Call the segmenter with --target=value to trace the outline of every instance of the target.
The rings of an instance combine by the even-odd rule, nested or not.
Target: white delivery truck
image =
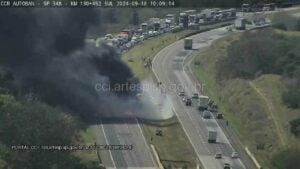
[[[207,109],[208,107],[209,97],[207,96],[202,96],[204,95],[200,96],[199,97],[199,110],[202,111]]]
[[[217,139],[217,131],[213,130],[210,130],[208,133],[208,143],[216,143]]]
[[[235,20],[234,25],[235,29],[240,30],[244,30],[246,27],[247,20],[244,18],[239,18]]]
[[[184,49],[187,50],[191,50],[193,45],[193,39],[191,38],[185,38],[184,41]]]

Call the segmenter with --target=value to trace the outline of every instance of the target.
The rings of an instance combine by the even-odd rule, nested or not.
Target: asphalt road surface
[[[192,36],[194,42],[193,46],[193,50],[183,50],[183,40],[178,41],[165,48],[158,53],[153,61],[153,70],[158,79],[162,82],[162,87],[166,89],[169,95],[171,96],[174,110],[198,156],[205,169],[218,169],[223,168],[224,163],[230,163],[233,169],[243,169],[247,168],[249,169],[254,166],[250,164],[246,166],[239,158],[235,159],[230,158],[233,151],[238,151],[231,144],[222,129],[214,118],[210,119],[202,119],[201,112],[197,109],[198,99],[193,99],[191,107],[184,104],[181,97],[176,94],[183,89],[187,96],[190,96],[194,93],[201,93],[201,85],[195,84],[184,70],[184,68],[188,61],[194,54],[209,46],[213,41],[229,34],[224,27],[217,29],[202,33]],[[216,130],[218,134],[217,143],[208,143],[207,139],[209,130]],[[218,152],[223,154],[223,159],[215,159],[214,156]],[[178,91],[174,90],[174,87],[170,88],[170,86],[174,86],[176,84]]]
[[[100,145],[127,145],[132,146],[132,150],[103,150],[99,151],[103,164],[109,169],[115,168],[120,169],[153,169],[157,168],[153,157],[152,156],[151,151],[142,133],[142,131],[136,119],[120,119],[116,122],[102,122],[101,124],[93,126],[93,130],[96,136],[96,143]]]

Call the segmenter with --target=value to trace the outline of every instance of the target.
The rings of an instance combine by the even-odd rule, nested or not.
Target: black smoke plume
[[[101,27],[101,21],[97,10],[90,9],[0,9],[0,64],[1,68],[7,70],[13,74],[16,85],[24,90],[30,90],[34,89],[42,93],[43,99],[49,103],[67,108],[73,112],[77,112],[85,117],[90,118],[101,116],[108,117],[120,116],[128,107],[128,101],[126,101],[131,93],[127,91],[118,93],[109,91],[99,91],[95,90],[95,85],[108,83],[113,84],[124,84],[133,79],[131,71],[120,59],[120,55],[116,53],[114,49],[104,45],[97,47],[85,43],[86,34],[89,28],[97,24]]]

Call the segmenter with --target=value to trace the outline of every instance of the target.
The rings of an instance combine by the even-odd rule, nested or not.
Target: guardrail
[[[183,39],[190,36],[204,32],[209,31],[213,29],[220,28],[225,26],[229,26],[229,25],[233,24],[233,21],[225,21],[227,22],[223,22],[211,25],[204,26],[199,28],[199,30],[192,33],[186,35],[180,38],[181,39]]]

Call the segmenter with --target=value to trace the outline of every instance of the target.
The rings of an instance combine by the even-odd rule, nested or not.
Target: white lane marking
[[[188,56],[192,56],[190,55],[192,54],[188,55],[184,58],[182,71],[183,71],[184,74],[187,81],[187,82],[190,81],[192,86],[196,92],[197,90],[197,89],[194,85],[192,81],[190,79],[185,70],[186,65],[189,64],[190,66],[190,62],[188,62],[188,63],[184,65],[185,61],[188,57]],[[220,131],[222,132],[220,133],[224,136],[222,137],[225,138],[225,143],[227,143],[230,147],[232,151],[235,151],[232,145],[222,129],[219,125],[217,121],[215,120],[217,119],[212,119],[213,122],[217,124],[219,132]],[[225,35],[223,36],[221,36],[213,38],[213,40],[206,46],[210,46],[212,43],[214,41],[223,37],[225,37]],[[241,160],[239,158],[238,160],[242,166],[244,169],[245,167]],[[192,58],[191,61],[193,60]]]
[[[178,118],[187,136],[195,151],[201,163],[204,164],[203,161],[206,161],[202,159],[197,151],[197,148],[196,150],[195,146],[191,140],[191,139],[188,134],[180,118]],[[158,56],[165,52],[169,52],[168,51],[167,49],[171,47],[170,46],[174,45],[175,43],[179,43],[184,40],[181,40],[177,41],[169,45],[162,50],[158,53],[157,53],[152,61],[153,64],[151,65],[156,65],[154,64],[157,58],[157,56]],[[154,66],[152,66],[152,70],[154,74],[158,81],[160,81],[160,80],[154,68]],[[172,103],[172,107],[177,117],[179,117],[179,116],[177,112],[174,107],[173,102],[170,103]],[[221,29],[219,28],[220,29],[215,29],[217,30]],[[184,72],[185,74],[185,71]]]
[[[184,104],[181,102],[181,98],[180,97],[176,95],[177,99],[178,97],[180,101],[180,105],[182,106],[185,113],[189,118],[192,124],[192,125],[195,129],[200,138],[201,141],[204,142],[203,140],[204,140],[201,134],[198,129],[200,127],[197,127],[197,126],[192,119],[193,119],[190,114],[190,113],[187,112],[185,106],[184,108]],[[206,145],[205,148],[210,155],[211,153],[211,152],[207,147]],[[177,79],[179,80],[181,84],[184,84],[180,78]]]
[[[100,125],[102,129],[106,143],[109,144],[108,141],[107,137],[106,136],[104,128],[101,120],[100,121]],[[116,167],[112,154],[110,149],[109,151],[110,157],[112,161],[115,168],[116,168]]]
[[[151,152],[151,151],[149,147],[147,142],[146,141],[145,137],[141,128],[137,119],[138,118],[134,118],[138,126],[138,128],[139,128],[141,133],[143,137],[144,142],[149,152]],[[156,166],[156,162],[155,164],[154,160],[152,156],[152,153],[150,153],[151,160],[154,166]]]
[[[186,129],[183,124],[182,120],[180,119],[178,114],[174,107],[173,102],[173,100],[171,103],[173,111],[174,111],[180,123],[183,128],[183,129],[187,136],[194,149],[194,150],[196,153],[198,157],[198,158],[203,165],[203,161],[201,161],[201,159],[196,147],[191,140],[191,139]],[[154,69],[152,65],[152,70],[158,81],[159,80],[160,82],[160,79],[159,79],[157,74]],[[153,62],[154,64],[156,57],[157,56],[158,56],[160,52],[154,57]],[[164,50],[163,48],[162,52]]]
[[[183,124],[182,120],[178,117],[180,117],[174,107],[173,102],[171,102],[172,106],[173,109],[175,113],[178,118],[179,122],[180,122],[182,127],[186,134],[196,153],[198,157],[198,158],[203,165],[204,165],[203,161],[206,161],[202,159],[197,150],[197,149],[194,144],[191,140],[191,139],[186,129]],[[166,51],[167,52],[168,52],[168,48],[176,43],[179,43],[184,40],[180,40],[178,41],[177,41],[171,44],[165,48],[155,55],[154,59],[152,61],[152,65],[155,63],[157,56],[158,56],[162,53]],[[153,72],[158,81],[160,81],[160,80],[154,68],[154,66],[151,67]]]

